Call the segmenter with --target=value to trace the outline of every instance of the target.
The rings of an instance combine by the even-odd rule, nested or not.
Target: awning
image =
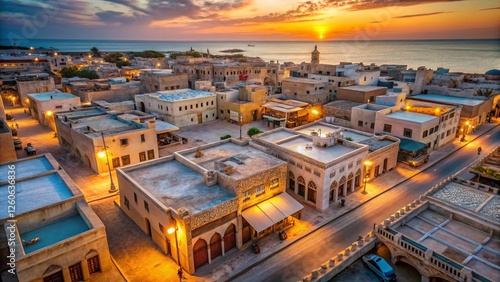
[[[400,149],[405,150],[411,152],[417,152],[427,147],[427,144],[409,139],[403,138],[398,137],[401,141],[399,145]]]
[[[286,193],[282,193],[251,207],[242,212],[242,215],[258,233],[260,232],[302,209],[302,205]]]

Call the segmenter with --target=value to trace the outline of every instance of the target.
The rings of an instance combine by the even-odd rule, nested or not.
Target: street
[[[417,198],[436,184],[455,173],[470,166],[478,158],[477,149],[480,145],[484,152],[488,152],[500,145],[500,129],[496,127],[488,133],[471,142],[461,149],[412,178],[361,205],[357,208],[303,238],[287,248],[270,256],[261,263],[234,276],[229,280],[240,281],[298,281],[349,245],[360,235],[364,235],[372,229],[374,223],[379,223],[388,217],[398,209],[406,205]],[[467,174],[466,168],[463,174]]]

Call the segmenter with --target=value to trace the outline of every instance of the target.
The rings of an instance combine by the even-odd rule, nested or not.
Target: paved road
[[[480,145],[485,153],[491,151],[500,144],[500,128],[496,128],[429,168],[420,174],[358,207],[347,214],[335,220],[300,240],[290,247],[275,254],[256,266],[237,276],[231,277],[232,281],[298,281],[332,257],[356,240],[359,235],[363,235],[372,230],[373,224],[381,222],[393,213],[417,198],[434,185],[473,163],[477,158],[477,149]]]

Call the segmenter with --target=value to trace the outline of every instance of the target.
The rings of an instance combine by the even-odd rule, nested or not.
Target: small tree
[[[100,57],[100,53],[98,48],[94,46],[94,47],[91,48],[90,51],[93,57]]]
[[[251,137],[252,136],[263,132],[261,131],[257,127],[253,127],[251,128],[247,131],[247,135]]]

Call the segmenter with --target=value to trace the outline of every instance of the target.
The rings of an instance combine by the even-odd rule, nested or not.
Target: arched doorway
[[[330,186],[329,193],[329,203],[331,204],[335,202],[336,202],[335,191],[337,188],[337,182],[335,181],[333,181]]]
[[[224,234],[224,252],[226,252],[236,246],[236,231],[235,226],[236,225],[232,224],[230,225],[229,225]]]
[[[356,188],[360,187],[361,181],[361,170],[358,169],[357,173],[356,171],[355,180],[355,188]]]
[[[216,233],[211,237],[210,242],[210,256],[212,260],[222,254],[222,250],[221,237],[219,233]]]
[[[205,240],[201,239],[199,239],[195,244],[193,247],[194,266],[197,268],[207,263],[208,263],[208,255],[207,244]]]
[[[301,197],[305,197],[305,181],[303,177],[301,176],[299,176],[297,180],[298,188],[298,195],[303,196]]]
[[[343,175],[339,182],[338,193],[338,198],[339,198],[346,195],[344,191],[346,179]]]
[[[316,204],[317,194],[317,188],[314,182],[313,181],[309,181],[308,185],[307,198],[308,201],[313,203]]]
[[[295,179],[294,174],[290,171],[289,170],[288,175],[289,180],[288,185],[289,183],[288,187],[290,190],[295,191]]]
[[[353,179],[354,177],[352,173],[351,172],[348,176],[347,185],[347,194],[352,193],[354,189],[353,188]]]
[[[274,87],[276,86],[276,82],[270,77],[265,77],[264,81],[264,85],[266,86],[270,86]]]
[[[140,109],[142,112],[146,112],[145,107],[145,106],[144,102],[140,102]]]

